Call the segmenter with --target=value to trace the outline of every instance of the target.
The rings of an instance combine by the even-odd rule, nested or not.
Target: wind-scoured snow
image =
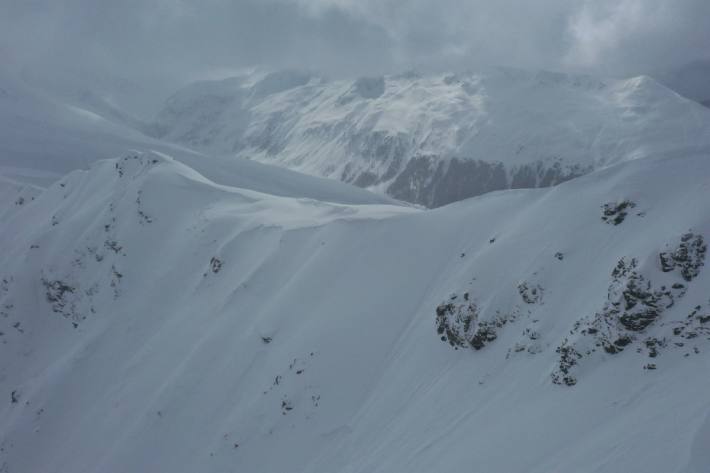
[[[156,136],[215,154],[245,157],[294,169],[305,173],[338,179],[404,200],[433,207],[499,189],[546,187],[615,163],[671,152],[692,153],[710,149],[710,111],[646,77],[618,80],[501,68],[489,72],[433,75],[406,74],[332,81],[298,72],[254,73],[220,81],[194,83],[171,97],[153,125]]]
[[[267,191],[272,171],[278,191],[280,170],[261,165],[251,176],[265,184],[236,186],[213,180],[160,152],[134,152],[73,172],[10,211],[2,207],[0,229],[0,471],[112,472],[145,471],[364,473],[487,471],[517,473],[644,471],[650,473],[699,473],[707,470],[710,348],[710,276],[706,254],[710,233],[710,162],[708,154],[685,151],[619,163],[551,188],[495,192],[430,211],[377,202],[347,202],[352,188],[332,181],[345,197],[327,203],[297,189],[320,181],[295,182],[290,196]],[[10,182],[0,187],[4,199],[22,196],[27,189]],[[465,341],[459,346],[437,330],[440,323]],[[378,82],[360,84],[370,96],[378,92]]]

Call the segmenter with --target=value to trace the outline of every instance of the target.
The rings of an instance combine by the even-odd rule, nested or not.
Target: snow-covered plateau
[[[530,74],[506,103],[483,94],[505,80],[395,78],[351,83],[353,101],[334,90],[347,84],[313,85],[313,79],[254,102],[244,139],[281,103],[290,130],[274,153],[247,141],[251,161],[238,156],[212,156],[148,137],[94,114],[0,80],[0,472],[180,472],[419,473],[472,471],[510,473],[707,473],[710,469],[710,151],[707,134],[710,111],[642,78],[603,84],[587,79],[554,88],[584,91],[585,102],[566,102],[555,92],[555,121],[535,120],[536,107],[505,109],[526,98],[526,90],[549,76]],[[451,153],[481,148],[472,137],[477,135],[493,154],[479,162],[504,162],[507,179],[514,166],[532,165],[556,148],[563,165],[584,167],[584,174],[552,187],[499,190],[429,210],[349,185],[258,162],[274,162],[322,176],[330,155],[337,175],[350,162],[357,173],[392,161],[350,155],[307,152],[335,132],[326,112],[314,110],[324,128],[309,145],[307,127],[290,121],[291,99],[304,106],[319,89],[323,106],[359,109],[357,126],[403,126],[386,107],[369,123],[379,97],[411,93],[401,119],[438,121],[421,81],[451,92],[459,112],[482,117],[463,132],[431,126],[430,133],[408,135],[402,170],[417,158],[414,149]],[[249,94],[272,92],[293,76],[246,88]],[[219,149],[232,134],[226,130],[204,146]],[[563,132],[559,130],[565,107],[576,114]],[[504,140],[492,130],[506,130],[513,135]],[[445,201],[408,200],[435,206]],[[292,151],[301,142],[303,155]]]

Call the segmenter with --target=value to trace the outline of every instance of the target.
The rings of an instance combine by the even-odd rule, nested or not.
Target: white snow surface
[[[0,75],[0,175],[19,183],[42,187],[46,187],[74,169],[88,167],[94,161],[120,156],[130,150],[149,150],[170,155],[188,164],[215,182],[291,197],[303,197],[346,203],[393,203],[390,199],[324,179],[305,175],[243,159],[228,159],[210,156],[148,137],[136,130],[77,105],[33,87],[9,75]]]
[[[564,89],[579,101],[578,87],[629,104],[604,133],[623,134],[623,123],[644,119],[637,132],[618,137],[617,154],[601,152],[597,170],[552,188],[497,191],[432,210],[411,207],[352,186],[230,156],[216,157],[159,141],[72,104],[0,78],[0,472],[220,472],[389,473],[483,471],[507,473],[705,473],[710,470],[710,377],[710,278],[706,255],[688,276],[676,267],[665,267],[661,254],[678,254],[681,242],[710,241],[710,153],[703,142],[707,111],[644,79],[600,84],[589,79],[501,71],[486,87],[517,80],[534,90],[550,87],[552,104]],[[315,88],[344,87],[340,107],[373,107],[397,83],[431,81],[410,104],[427,104],[425,90],[446,89],[454,79],[402,76],[380,80],[325,83],[308,75],[289,74],[236,80],[230,86],[274,105]],[[475,303],[474,330],[493,325],[496,335],[479,350],[445,344],[437,330],[437,308]],[[623,297],[657,315],[641,330],[623,330],[620,317],[598,318]],[[409,109],[396,116],[388,106],[380,115],[389,130],[416,122]],[[567,367],[571,381],[558,384],[563,351],[570,349],[575,364]],[[603,206],[625,207],[603,222]],[[665,295],[645,306],[639,300],[661,290]],[[613,276],[620,263],[633,268],[631,275]],[[570,116],[595,102],[569,105]],[[444,146],[449,138],[433,132],[430,139]],[[597,346],[617,338],[623,345]],[[633,287],[624,277],[643,278]],[[223,92],[226,82],[209,86]],[[485,107],[504,107],[497,99]]]
[[[501,67],[486,72],[431,75],[409,74],[331,81],[297,72],[253,73],[221,81],[198,82],[173,95],[157,118],[156,133],[164,138],[216,154],[240,156],[285,166],[305,173],[339,179],[385,193],[389,186],[401,187],[395,180],[404,172],[410,160],[422,157],[433,160],[432,169],[451,158],[503,165],[508,173],[508,187],[520,187],[514,180],[515,171],[526,165],[551,168],[557,164],[564,173],[578,174],[625,161],[668,152],[696,152],[710,148],[710,111],[643,76],[622,80],[589,77],[542,71],[534,72]],[[522,187],[536,187],[534,180]]]
[[[666,155],[619,164],[551,188],[495,192],[430,211],[382,203],[332,203],[216,183],[165,154],[147,151],[98,162],[64,177],[42,192],[4,180],[0,231],[0,472],[230,472],[389,473],[482,471],[514,473],[580,472],[705,473],[709,469],[710,419],[710,333],[699,329],[695,338],[673,338],[672,330],[685,322],[696,306],[710,316],[710,272],[706,266],[688,283],[675,271],[662,273],[658,255],[689,231],[710,241],[710,162],[708,154]],[[617,355],[598,350],[578,362],[574,387],[551,383],[560,355],[555,350],[574,332],[575,323],[601,310],[607,301],[611,272],[622,257],[637,257],[640,270],[653,284],[684,284],[688,291]],[[465,290],[480,308],[480,320],[493,320],[497,314],[516,314],[482,350],[455,349],[440,340],[435,328],[436,306]],[[620,225],[602,222],[602,204],[627,200],[636,204]],[[517,288],[522,281],[541,288],[541,300],[525,304]],[[644,340],[651,336],[669,340],[657,356],[650,359]],[[31,192],[22,206],[5,202],[14,193]],[[260,167],[262,181],[275,169]]]

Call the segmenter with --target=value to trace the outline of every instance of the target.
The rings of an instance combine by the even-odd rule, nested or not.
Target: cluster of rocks
[[[118,269],[118,262],[113,255],[119,255],[126,256],[125,250],[121,243],[112,236],[115,222],[115,205],[111,202],[109,209],[110,223],[103,225],[104,232],[108,233],[101,246],[87,246],[85,250],[75,250],[76,256],[72,262],[73,271],[60,275],[53,275],[48,271],[43,272],[40,280],[45,290],[45,299],[50,304],[52,311],[72,321],[73,326],[77,329],[79,322],[87,319],[87,315],[96,312],[94,301],[101,291],[101,285],[96,280],[92,283],[81,283],[75,271],[80,271],[93,262],[100,265],[106,264],[105,268],[108,273],[109,285],[115,301],[120,295],[120,286],[124,275],[122,271]],[[111,261],[110,266],[107,259]]]
[[[53,312],[60,314],[66,318],[77,318],[76,304],[73,296],[77,293],[77,288],[61,280],[55,279],[49,279],[43,276],[41,282],[45,289],[45,297],[47,301],[51,306]]]
[[[308,377],[306,373],[317,353],[311,351],[308,356],[295,358],[288,364],[288,369],[275,376],[270,387],[261,393],[266,396],[273,395],[278,395],[281,414],[286,415],[298,410],[304,411],[305,418],[308,419],[316,413],[315,409],[319,407],[321,398],[320,394],[315,387],[307,382]],[[264,344],[268,344],[273,341],[273,337],[266,337],[262,335],[261,340]],[[310,410],[308,404],[303,402],[305,396],[310,398]]]
[[[706,306],[698,305],[683,320],[664,318],[664,314],[686,295],[690,284],[701,272],[707,252],[707,246],[702,235],[688,232],[657,255],[656,272],[644,265],[644,270],[636,257],[622,257],[611,271],[605,302],[599,311],[576,321],[569,333],[555,348],[557,359],[551,374],[552,383],[570,386],[577,384],[578,372],[583,360],[594,355],[615,355],[632,348],[654,360],[667,348],[684,348],[687,356],[700,351],[697,341],[710,340],[710,299]],[[455,349],[464,348],[481,349],[498,338],[500,329],[517,320],[522,312],[532,315],[536,309],[528,306],[543,304],[544,287],[534,282],[522,281],[516,287],[522,303],[514,306],[508,315],[496,311],[492,317],[484,315],[485,310],[466,292],[452,295],[436,307],[435,329],[441,340]],[[518,353],[537,354],[544,349],[536,324],[538,319],[531,318],[532,322],[523,331],[523,336],[507,351],[506,359]],[[628,201],[606,207],[608,221],[615,225],[622,222],[628,209],[636,205]],[[654,361],[643,366],[647,370],[658,369]],[[555,257],[559,260],[565,259],[559,252]]]
[[[0,322],[4,323],[5,319],[9,319],[14,308],[14,305],[9,296],[11,286],[14,280],[11,276],[0,278]],[[17,322],[11,326],[20,332],[20,322]],[[0,337],[4,337],[5,333],[2,329],[5,327],[0,326]],[[2,338],[2,344],[7,343],[7,341]]]
[[[526,304],[537,304],[541,302],[544,290],[541,286],[537,284],[533,285],[523,280],[518,286],[518,291],[521,297]]]
[[[516,342],[508,351],[506,355],[506,360],[517,354],[524,353],[531,355],[535,355],[542,352],[544,348],[542,342],[541,344],[542,334],[537,329],[537,324],[540,319],[532,319],[531,324],[523,329],[521,339]]]
[[[142,191],[140,189],[137,193],[136,201],[137,207],[137,211],[139,219],[139,223],[142,225],[149,224],[153,222],[154,218],[146,213],[143,209],[142,195]]]
[[[158,164],[159,160],[155,158],[149,158],[140,154],[126,156],[117,161],[114,166],[116,171],[121,178],[129,171],[135,168],[139,171],[153,165]]]
[[[499,331],[508,324],[516,320],[520,312],[517,306],[507,313],[496,311],[492,317],[485,319],[481,318],[480,309],[467,291],[460,296],[454,293],[436,308],[436,330],[442,341],[447,343],[455,349],[464,348],[481,349],[498,338]],[[541,286],[523,281],[518,286],[519,294],[525,304],[541,304],[543,290]],[[539,338],[538,334],[534,333],[533,338]]]
[[[469,293],[463,293],[463,303],[456,300],[460,297],[456,294],[452,294],[449,300],[436,307],[436,322],[437,332],[440,336],[442,341],[448,342],[454,348],[473,346],[473,339],[476,334],[476,324],[478,317],[478,310],[477,306],[473,301],[469,300]]]
[[[607,203],[602,206],[602,215],[601,220],[608,224],[615,225],[622,224],[628,214],[629,211],[637,206],[634,202],[627,200],[620,201],[622,202]]]
[[[638,352],[646,351],[651,358],[656,358],[662,349],[670,346],[682,347],[686,344],[677,338],[695,338],[710,332],[710,315],[704,315],[699,305],[682,323],[660,322],[665,312],[687,293],[687,284],[696,277],[704,263],[706,246],[701,235],[689,233],[682,236],[679,244],[673,249],[659,254],[661,268],[663,272],[677,271],[684,282],[679,280],[670,284],[657,286],[639,271],[637,258],[622,258],[613,269],[606,302],[601,310],[592,316],[583,318],[576,322],[570,334],[555,350],[559,355],[556,368],[552,372],[552,381],[557,384],[574,385],[577,381],[574,371],[582,359],[600,351],[612,355],[620,353],[631,346],[635,346]],[[661,327],[674,326],[672,331],[659,337],[648,336],[646,332],[655,324]],[[656,369],[655,363],[650,363],[645,369]]]
[[[680,244],[676,249],[659,253],[662,272],[670,272],[678,269],[684,280],[688,282],[692,281],[700,273],[700,268],[704,265],[704,261],[707,250],[707,246],[702,236],[690,232],[682,235]]]

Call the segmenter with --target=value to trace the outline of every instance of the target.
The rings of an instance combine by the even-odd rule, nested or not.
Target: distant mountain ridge
[[[645,76],[622,80],[603,80],[588,76],[498,68],[482,73],[423,75],[413,72],[397,75],[331,81],[303,72],[251,73],[220,81],[205,81],[192,84],[171,96],[151,127],[155,136],[216,154],[238,156],[279,165],[310,174],[336,179],[431,208],[487,192],[509,188],[548,187],[611,164],[661,153],[702,149],[710,145],[710,112]]]

